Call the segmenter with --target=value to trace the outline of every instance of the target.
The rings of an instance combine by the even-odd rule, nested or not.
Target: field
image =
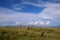
[[[15,27],[11,28],[8,28],[0,27],[0,40],[60,40],[60,28],[30,28],[32,27],[28,28],[29,27],[25,28],[13,28]],[[41,38],[41,33],[44,32],[44,34]]]

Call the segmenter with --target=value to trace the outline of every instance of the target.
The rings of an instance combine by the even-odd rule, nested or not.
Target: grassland
[[[60,28],[3,28],[5,27],[2,28],[1,26],[0,31],[0,40],[60,40]],[[44,31],[44,36],[42,37],[40,36],[42,31],[43,33]]]

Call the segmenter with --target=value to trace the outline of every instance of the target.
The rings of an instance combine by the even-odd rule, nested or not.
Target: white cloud
[[[23,10],[21,9],[27,6],[23,6],[23,5],[19,3],[20,4],[13,4],[12,3],[11,8],[17,10]]]
[[[50,21],[48,21],[44,24],[49,25],[50,23]]]
[[[46,22],[42,21],[34,21],[36,22],[30,21],[32,22],[28,22],[27,25],[35,25],[39,26],[44,25],[49,25],[50,23],[50,21],[44,21]]]
[[[41,25],[46,24],[42,21],[35,21],[34,24],[37,25]]]
[[[46,23],[42,22],[40,22],[41,25],[42,23],[42,25]]]
[[[38,21],[34,22],[35,25],[40,23],[38,22],[40,21]]]
[[[38,16],[36,14],[30,13],[18,12],[8,9],[2,8],[2,7],[0,8],[4,11],[1,11],[0,16],[0,21],[3,21],[1,22],[6,21],[11,21],[15,22],[17,21],[20,22],[18,21],[24,22],[26,22],[38,19]],[[6,10],[7,10],[7,11],[6,12]],[[9,14],[8,15],[8,13],[9,13]],[[25,20],[26,21],[24,21],[24,20]]]
[[[16,25],[21,25],[21,23],[20,22],[16,22]]]
[[[50,19],[58,18],[60,15],[60,4],[52,4],[48,3],[50,4],[46,4],[46,8],[41,12],[38,14],[41,18]],[[41,13],[41,14],[40,15],[40,13]]]
[[[21,0],[22,5],[23,4],[27,4],[39,7],[45,7],[47,3],[50,7],[49,2],[51,4],[55,4],[60,3],[60,0]]]
[[[34,6],[40,7],[44,7],[47,2],[43,2],[42,0],[22,0],[21,3],[24,4],[28,4]]]

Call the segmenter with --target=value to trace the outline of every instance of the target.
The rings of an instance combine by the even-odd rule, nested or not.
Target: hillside
[[[0,27],[0,40],[60,40],[60,28],[27,28],[29,27],[25,28],[13,28],[15,27],[11,28],[6,28],[2,27],[4,28]],[[41,33],[44,32],[44,34],[41,38]]]

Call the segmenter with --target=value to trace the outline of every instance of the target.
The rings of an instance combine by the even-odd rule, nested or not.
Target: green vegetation
[[[60,28],[3,28],[5,27],[2,28],[1,26],[0,31],[0,40],[60,40]],[[43,33],[44,31],[44,36],[42,37],[40,36],[42,31]]]

